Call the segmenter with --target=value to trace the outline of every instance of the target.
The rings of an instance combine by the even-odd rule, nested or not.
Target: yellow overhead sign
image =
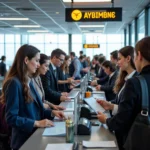
[[[70,22],[75,21],[87,22],[90,21],[90,22],[93,21],[122,21],[122,8],[66,8],[66,21]]]
[[[83,44],[83,48],[100,48],[100,45],[98,44]]]

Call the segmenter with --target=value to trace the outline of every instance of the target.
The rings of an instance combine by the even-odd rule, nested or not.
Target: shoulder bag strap
[[[142,76],[138,76],[137,78],[140,82],[142,93],[142,108],[141,115],[148,116],[149,108],[149,99],[148,88],[145,78]]]

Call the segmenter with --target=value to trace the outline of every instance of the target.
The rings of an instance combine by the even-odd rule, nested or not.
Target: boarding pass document
[[[74,102],[70,101],[64,101],[66,102],[62,102],[61,101],[60,106],[62,106],[66,108],[64,111],[74,111]]]
[[[78,92],[73,90],[68,94],[68,98],[74,99],[76,96],[77,98]]]
[[[65,150],[72,150],[73,144],[67,143],[63,143],[59,144],[61,143],[58,143],[54,144],[48,144],[45,150],[60,150],[58,149]]]
[[[102,148],[107,147],[112,148],[116,147],[116,145],[114,141],[83,141],[82,145],[83,143],[83,147],[90,148],[100,148],[101,147]]]
[[[97,93],[96,95],[93,95],[93,96],[95,99],[106,100],[105,97],[105,96],[100,95],[100,97]]]
[[[89,97],[91,98],[84,98],[84,100],[97,114],[98,111],[102,112],[106,111],[105,110],[102,106],[101,107],[99,103],[97,103],[96,99],[93,97]]]
[[[54,122],[54,126],[45,128],[44,133],[43,131],[43,136],[65,136],[66,135],[66,131],[65,122]]]

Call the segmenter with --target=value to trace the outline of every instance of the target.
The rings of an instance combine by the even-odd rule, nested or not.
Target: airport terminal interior
[[[147,139],[150,137],[149,123],[141,125],[144,121],[140,118],[139,128],[134,126],[135,118],[139,115],[147,117],[150,115],[149,109],[150,97],[148,94],[150,93],[150,0],[0,0],[0,150],[52,150],[56,149],[67,150],[84,150],[88,148],[92,149],[115,150],[150,150],[150,144]]]

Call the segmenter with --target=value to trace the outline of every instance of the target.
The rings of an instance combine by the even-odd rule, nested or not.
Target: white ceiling
[[[36,29],[39,30],[48,30],[53,33],[82,33],[80,28],[79,25],[84,24],[85,24],[85,23],[80,22],[76,23],[65,22],[65,8],[70,8],[72,4],[65,4],[60,0],[0,0],[0,17],[26,17],[30,19],[27,21],[0,21],[0,33],[27,33],[27,30],[37,30],[34,28],[15,28],[12,26],[17,25],[40,25],[41,27]],[[90,22],[86,23],[86,24],[94,24],[94,25],[105,24],[105,28],[103,29],[103,33],[117,33],[121,32],[124,26],[133,20],[138,13],[143,10],[143,9],[150,1],[150,0],[114,0],[114,6],[117,7],[122,7],[123,9],[123,21],[121,22],[105,22],[101,23],[97,22],[93,23]],[[113,5],[110,3],[78,3],[76,4],[74,3],[73,7],[86,8],[91,7],[89,8],[106,7],[110,7]],[[34,9],[29,11],[20,10],[16,10],[16,8],[31,8]],[[88,30],[102,30],[99,28],[91,28]],[[60,12],[57,15],[56,12]],[[86,30],[87,29],[82,29],[82,30]]]

